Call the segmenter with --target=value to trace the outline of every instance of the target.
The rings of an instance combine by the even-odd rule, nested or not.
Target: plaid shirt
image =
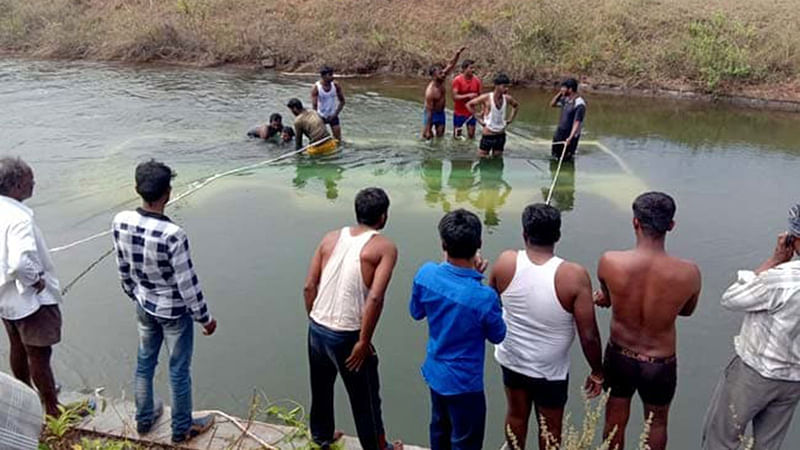
[[[722,297],[722,306],[730,310],[746,312],[739,335],[734,340],[736,352],[743,361],[765,378],[792,381],[800,381],[800,259],[781,264],[758,275],[751,271],[739,271],[737,280],[725,292]]]
[[[125,211],[116,215],[112,224],[112,228],[119,272],[123,290],[132,300],[137,301],[145,311],[154,316],[169,319],[175,319],[189,312],[196,321],[204,325],[210,322],[211,318],[190,256],[188,239],[183,229],[170,221],[167,216],[138,209],[134,211]]]

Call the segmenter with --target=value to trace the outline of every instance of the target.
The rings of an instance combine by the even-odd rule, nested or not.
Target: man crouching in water
[[[677,382],[676,335],[675,323],[677,316],[689,316],[695,311],[701,288],[701,277],[699,269],[695,263],[673,257],[665,251],[665,234],[674,228],[675,201],[668,195],[658,192],[648,192],[639,196],[633,203],[633,225],[636,236],[636,246],[633,250],[605,252],[598,264],[598,277],[602,290],[595,293],[595,304],[612,309],[610,340],[607,347],[604,362],[605,388],[611,390],[606,409],[604,439],[616,428],[610,447],[624,449],[625,429],[629,418],[631,398],[637,389],[643,403],[645,420],[652,414],[652,422],[647,444],[653,450],[666,449],[669,406],[674,396]]]
[[[259,126],[248,131],[247,136],[251,138],[259,138],[265,140],[270,140],[280,135],[284,127],[282,123],[282,116],[277,113],[272,113],[268,124]]]
[[[433,127],[435,127],[436,137],[440,137],[444,136],[446,119],[445,115],[446,95],[446,89],[444,83],[447,77],[455,67],[461,54],[467,47],[461,47],[455,54],[443,70],[439,64],[432,65],[429,69],[429,73],[431,80],[426,88],[424,102],[425,107],[424,112],[422,137],[427,140],[433,138]]]
[[[341,375],[348,394],[360,444],[364,450],[402,450],[402,443],[387,443],[382,419],[377,354],[371,341],[383,307],[384,299],[397,258],[397,248],[391,240],[380,234],[388,219],[389,197],[380,188],[367,188],[358,193],[355,200],[357,225],[329,232],[321,241],[311,261],[304,289],[305,305],[309,318],[308,349],[311,383],[310,429],[314,443],[325,450],[343,435],[334,429],[334,385],[337,375]]]

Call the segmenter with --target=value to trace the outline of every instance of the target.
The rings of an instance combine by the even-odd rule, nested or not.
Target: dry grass
[[[162,60],[210,65],[273,59],[281,70],[313,70],[325,62],[344,72],[389,71],[402,74],[420,74],[428,64],[446,59],[459,44],[470,46],[467,56],[489,70],[504,70],[519,80],[542,80],[569,73],[600,79],[617,79],[630,86],[659,85],[681,83],[709,91],[727,90],[733,86],[778,82],[795,84],[800,77],[800,12],[795,0],[581,0],[566,2],[558,0],[441,0],[437,2],[409,0],[0,0],[0,48],[33,56],[146,62]]]

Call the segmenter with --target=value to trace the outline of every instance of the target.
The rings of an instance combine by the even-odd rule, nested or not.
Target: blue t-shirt
[[[410,314],[416,320],[428,319],[429,336],[426,359],[421,369],[422,375],[431,389],[442,395],[453,395],[482,391],[486,340],[496,344],[504,339],[506,332],[498,296],[493,289],[482,284],[483,277],[477,270],[458,267],[446,262],[439,264],[428,262],[420,268],[414,279],[410,304]]]

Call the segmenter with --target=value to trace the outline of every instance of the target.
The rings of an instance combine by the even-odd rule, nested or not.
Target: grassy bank
[[[202,65],[268,62],[283,70],[313,71],[322,63],[332,64],[341,72],[391,71],[401,74],[421,74],[431,62],[445,60],[460,43],[471,46],[465,57],[475,59],[488,71],[503,69],[518,80],[547,80],[569,73],[602,83],[611,82],[632,87],[661,87],[732,93],[753,90],[766,97],[800,98],[800,13],[795,0],[580,0],[565,2],[557,0],[429,1],[345,0],[0,0],[0,49],[35,57],[80,58],[142,62],[159,61],[196,63]],[[795,92],[777,93],[772,85],[781,85]]]

